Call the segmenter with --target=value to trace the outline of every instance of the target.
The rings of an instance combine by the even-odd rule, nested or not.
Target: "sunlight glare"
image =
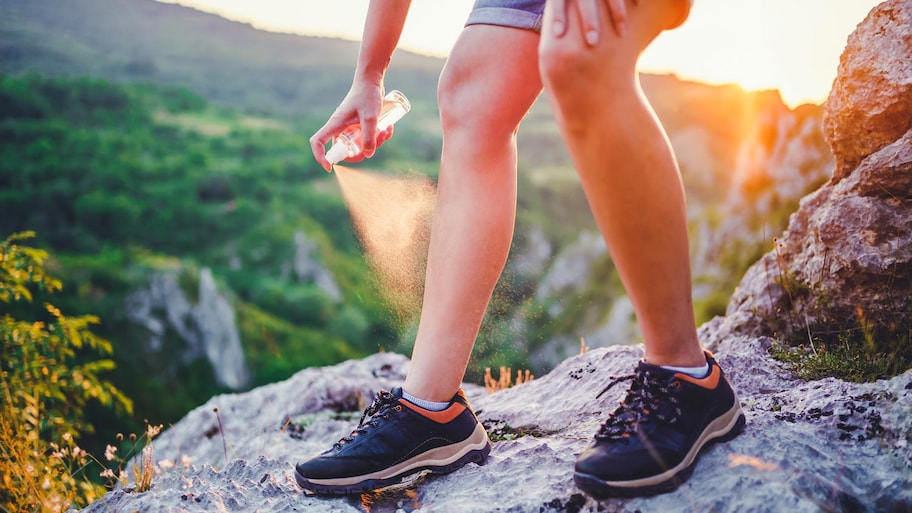
[[[826,98],[837,72],[838,60],[848,36],[879,0],[728,0],[696,0],[690,17],[681,28],[662,33],[642,56],[640,70],[651,73],[672,73],[683,79],[716,84],[737,83],[747,90],[779,89],[786,104],[792,107],[808,102],[820,103]],[[337,0],[333,2],[309,0],[158,0],[191,6],[267,30],[360,40],[368,2],[361,0]],[[474,0],[414,0],[399,45],[400,49],[441,57],[448,55],[462,28]]]

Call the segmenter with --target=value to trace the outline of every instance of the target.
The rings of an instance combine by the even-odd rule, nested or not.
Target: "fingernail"
[[[588,30],[585,35],[587,43],[594,46],[598,43],[598,32],[595,30]]]
[[[564,29],[564,24],[562,21],[558,20],[554,22],[553,27],[555,33],[559,35],[563,33]]]

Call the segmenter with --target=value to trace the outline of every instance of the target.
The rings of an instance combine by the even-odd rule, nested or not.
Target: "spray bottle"
[[[326,154],[326,158],[333,166],[346,158],[352,157],[362,152],[362,132],[359,124],[354,124],[349,126],[334,138],[332,146]],[[386,129],[404,116],[410,109],[410,102],[403,93],[397,90],[393,90],[385,96],[377,120],[377,128],[378,132]]]

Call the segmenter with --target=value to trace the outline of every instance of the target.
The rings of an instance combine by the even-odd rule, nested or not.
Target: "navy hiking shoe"
[[[490,452],[491,445],[486,432],[475,416],[462,389],[455,395],[446,409],[438,412],[425,410],[403,399],[401,388],[395,388],[390,392],[381,390],[364,412],[357,428],[325,452],[297,464],[295,468],[295,480],[304,489],[313,493],[339,495],[358,494],[400,483],[404,477],[426,470],[439,474],[452,472],[471,462],[482,463]]]
[[[621,377],[610,384],[605,391],[621,381],[633,380],[626,398],[601,426],[594,439],[578,458],[575,467],[574,480],[580,489],[597,499],[618,496],[626,497],[657,494],[674,490],[690,475],[700,450],[711,442],[731,440],[744,429],[745,419],[737,396],[710,352],[706,351],[706,359],[710,367],[709,374],[703,378],[697,378],[640,361],[634,375]]]

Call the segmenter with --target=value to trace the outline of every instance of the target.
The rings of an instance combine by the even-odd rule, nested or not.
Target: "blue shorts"
[[[466,26],[477,24],[495,25],[532,30],[540,33],[545,5],[545,0],[476,0],[472,10],[465,24]],[[693,0],[689,3],[693,5]]]
[[[476,0],[472,10],[465,25],[482,24],[495,25],[532,30],[536,32],[541,32],[542,19],[545,7],[545,0]]]

